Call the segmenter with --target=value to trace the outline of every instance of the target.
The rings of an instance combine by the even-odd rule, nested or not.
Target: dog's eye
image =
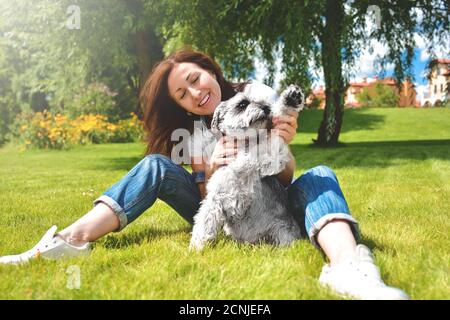
[[[248,100],[244,100],[240,102],[239,103],[237,106],[238,109],[242,111],[249,105],[249,101]]]

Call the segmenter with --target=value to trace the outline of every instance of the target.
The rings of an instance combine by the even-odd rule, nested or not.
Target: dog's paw
[[[303,108],[304,100],[304,94],[300,87],[296,85],[290,85],[289,87],[282,92],[283,101],[286,106],[292,107],[296,109],[296,110],[300,110]]]

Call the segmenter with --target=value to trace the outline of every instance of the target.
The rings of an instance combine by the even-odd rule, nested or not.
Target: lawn
[[[310,147],[321,117],[321,111],[307,111],[301,114],[299,121],[299,133],[290,146],[297,159],[296,177],[312,166],[323,164],[335,169],[353,214],[360,223],[364,243],[373,250],[385,281],[404,290],[414,299],[450,299],[450,109],[364,109],[360,110],[346,110],[341,137],[342,146],[330,149]],[[237,244],[223,236],[211,247],[199,254],[187,252],[191,227],[167,205],[159,200],[146,213],[120,233],[111,234],[97,241],[91,256],[67,261],[36,261],[24,266],[0,266],[0,299],[333,299],[340,298],[321,286],[317,280],[324,262],[322,255],[306,240],[300,240],[288,248],[275,248],[268,245],[253,246]],[[0,255],[22,252],[34,245],[52,224],[63,228],[92,208],[92,201],[127,172],[143,156],[142,144],[111,144],[80,147],[67,151],[21,151],[21,147],[10,145],[0,148]],[[80,268],[80,289],[68,289],[67,284],[71,265]]]

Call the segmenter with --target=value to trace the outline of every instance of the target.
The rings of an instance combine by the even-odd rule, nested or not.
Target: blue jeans
[[[110,207],[118,217],[120,221],[120,226],[117,232],[136,219],[154,204],[157,198],[161,199],[174,209],[188,222],[192,225],[194,216],[199,208],[201,199],[200,193],[192,175],[182,167],[172,162],[170,158],[157,154],[152,154],[145,157],[118,182],[109,189],[100,197],[94,201],[94,205],[101,202]],[[330,168],[323,166],[318,166],[309,170],[298,178],[287,188],[289,199],[289,208],[302,229],[304,236],[308,236],[314,245],[319,247],[316,238],[317,233],[331,220],[348,220],[356,239],[359,235],[357,221],[349,214],[349,209],[334,172]]]

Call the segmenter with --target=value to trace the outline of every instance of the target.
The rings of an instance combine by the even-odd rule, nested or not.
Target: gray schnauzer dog
[[[238,152],[233,162],[216,170],[210,178],[206,186],[207,194],[194,218],[194,225],[190,245],[191,249],[202,250],[207,242],[214,239],[219,231],[223,228],[225,232],[239,242],[253,243],[266,242],[282,246],[288,245],[301,236],[300,228],[288,210],[288,200],[287,191],[274,175],[282,171],[289,159],[289,150],[282,138],[277,135],[269,135],[272,128],[272,117],[286,114],[287,110],[299,111],[303,108],[304,96],[300,88],[292,84],[283,92],[275,103],[262,100],[258,101],[252,100],[243,93],[238,93],[232,98],[219,104],[214,113],[211,125],[212,132],[234,137],[238,142]]]

